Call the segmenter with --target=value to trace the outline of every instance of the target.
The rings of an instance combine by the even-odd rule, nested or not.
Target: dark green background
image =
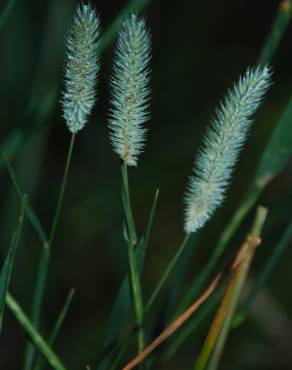
[[[279,1],[246,0],[196,1],[153,0],[143,13],[151,30],[153,43],[151,119],[148,123],[147,145],[138,167],[130,170],[130,184],[138,231],[142,230],[156,188],[160,189],[160,200],[143,277],[144,292],[147,297],[183,237],[183,194],[192,163],[206,126],[221,96],[246,68],[255,63],[277,12]],[[69,289],[76,288],[76,296],[55,348],[70,370],[84,369],[87,364],[94,365],[103,340],[111,306],[127,265],[126,247],[122,235],[122,222],[119,160],[112,151],[108,138],[107,121],[109,91],[108,85],[113,55],[113,44],[103,53],[97,105],[87,126],[78,134],[66,196],[53,250],[42,321],[42,332],[49,332]],[[45,227],[49,229],[55,206],[70,137],[63,120],[59,102],[65,32],[73,16],[74,2],[67,0],[18,0],[6,23],[0,31],[0,130],[1,144],[17,129],[25,133],[25,143],[14,157],[13,163],[23,188],[28,194]],[[245,325],[233,333],[224,356],[221,369],[263,369],[287,370],[292,368],[292,325],[291,270],[292,252],[291,248],[281,260]],[[226,202],[196,239],[197,247],[183,291],[202,269],[222,229],[240,203],[264,146],[292,92],[292,23],[283,38],[273,63],[273,85],[256,117],[255,123],[235,174]],[[261,203],[269,207],[270,212],[262,246],[256,257],[252,272],[254,278],[279,239],[285,227],[291,219],[292,193],[291,163],[268,187],[261,198]],[[27,222],[18,253],[11,290],[29,313],[41,245]],[[0,369],[20,369],[26,337],[23,331],[8,313],[0,342]],[[5,253],[16,218],[19,203],[6,171],[1,163],[0,176],[1,256]],[[209,327],[207,321],[167,364],[157,363],[156,369],[191,369]],[[117,0],[93,1],[101,15],[103,29],[107,27],[127,2]],[[238,247],[251,222],[252,212],[232,242],[228,253]],[[167,285],[156,308],[160,307],[172,286]],[[0,11],[7,1],[1,0]]]

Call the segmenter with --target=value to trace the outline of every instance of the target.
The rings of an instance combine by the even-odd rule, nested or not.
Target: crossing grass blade
[[[17,128],[9,134],[7,138],[1,143],[0,148],[5,151],[9,159],[13,158],[30,137],[36,134],[40,129],[44,127],[53,111],[56,105],[57,99],[57,93],[56,89],[52,89],[45,95],[34,109],[30,109],[25,121],[32,122],[32,124],[28,126],[24,124],[20,127]],[[0,164],[0,171],[2,170],[5,164],[1,159]]]
[[[52,331],[52,332],[48,340],[48,344],[51,346],[53,345],[55,341],[63,323],[66,317],[71,304],[74,297],[75,291],[74,289],[71,289],[57,319]],[[34,370],[42,370],[45,364],[45,362],[44,358],[38,358],[35,365]]]
[[[35,328],[32,324],[27,316],[19,305],[12,296],[8,293],[6,296],[6,304],[14,316],[29,336],[37,349],[41,352],[53,369],[58,370],[67,370],[63,364],[59,358],[54,352],[45,340]]]
[[[43,228],[39,219],[34,210],[27,200],[25,202],[25,195],[23,191],[18,183],[16,174],[5,152],[2,151],[2,156],[7,169],[14,187],[16,191],[22,202],[24,202],[25,206],[25,211],[30,222],[40,239],[42,243],[46,243],[47,239],[47,236]]]
[[[9,285],[11,278],[16,252],[19,243],[24,217],[24,213],[26,201],[26,197],[25,196],[22,204],[19,217],[18,223],[13,233],[11,243],[0,274],[0,334],[3,324],[3,319],[5,306],[6,296],[8,291]]]

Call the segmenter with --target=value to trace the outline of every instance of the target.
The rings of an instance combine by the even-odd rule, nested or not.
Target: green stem
[[[51,248],[53,243],[60,215],[60,213],[63,202],[70,166],[75,140],[75,134],[72,134],[67,155],[65,167],[62,181],[59,196],[51,229],[48,242],[44,243],[37,275],[32,307],[32,315],[31,317],[33,325],[37,328],[39,326],[40,316],[44,293],[48,272]],[[33,345],[29,342],[26,349],[24,361],[24,370],[30,370],[32,366],[33,361],[35,354],[35,349]]]
[[[289,23],[291,16],[291,2],[286,0],[282,0],[279,7],[279,10],[266,40],[263,48],[262,48],[260,56],[258,60],[258,64],[264,65],[270,62],[273,58],[283,35]]]
[[[145,340],[143,324],[144,320],[144,309],[143,304],[142,291],[140,283],[139,271],[138,267],[134,248],[137,241],[135,227],[132,210],[130,199],[127,165],[125,162],[122,165],[123,194],[123,201],[126,220],[127,224],[128,252],[130,278],[135,312],[138,329],[138,353],[142,352],[145,346]]]
[[[190,238],[191,234],[187,234],[181,244],[174,256],[172,258],[170,262],[167,266],[162,276],[154,290],[148,301],[145,309],[145,313],[147,313],[150,309],[154,303],[166,281],[173,270],[178,260],[182,254]]]
[[[48,340],[48,344],[51,346],[53,345],[64,321],[72,301],[75,293],[75,289],[71,289],[57,319],[52,331]],[[42,370],[45,364],[45,361],[43,357],[40,357],[36,362],[36,366],[35,364],[34,370]]]
[[[183,252],[192,234],[187,234],[180,246],[168,265],[164,272],[162,276],[146,304],[144,315],[144,320],[157,298],[166,281],[173,270],[179,258]],[[136,332],[136,328],[132,328],[131,332],[129,337],[123,345],[120,350],[115,357],[115,360],[110,369],[110,370],[114,370],[116,369],[121,358],[127,349],[130,343],[130,339],[132,336]]]
[[[67,155],[65,167],[62,182],[57,205],[50,234],[49,239],[49,249],[51,248],[55,235],[56,230],[60,215],[61,208],[63,203],[64,195],[67,183],[68,177],[71,161],[76,135],[74,132],[71,136],[68,153]]]
[[[57,370],[66,370],[65,367],[57,356],[43,338],[36,330],[34,325],[30,321],[29,319],[18,304],[9,293],[6,296],[6,303],[8,307],[15,317],[31,338],[35,345],[47,360],[52,367]]]

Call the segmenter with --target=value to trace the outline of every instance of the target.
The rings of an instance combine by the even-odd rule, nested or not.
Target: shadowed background
[[[143,11],[151,31],[153,48],[151,118],[147,125],[149,129],[146,148],[138,167],[130,170],[130,187],[138,231],[142,231],[156,188],[160,188],[160,198],[142,280],[145,297],[151,292],[164,267],[183,237],[183,194],[202,135],[221,96],[247,66],[255,64],[278,9],[280,1],[240,0],[174,1],[152,0]],[[127,267],[127,250],[123,239],[119,159],[113,152],[108,138],[107,117],[109,106],[109,79],[112,63],[114,42],[103,52],[97,104],[89,123],[78,135],[64,204],[53,250],[41,324],[42,332],[49,332],[70,288],[76,288],[76,295],[55,347],[70,370],[85,368],[88,363],[94,368],[103,340],[111,306]],[[0,28],[1,59],[0,120],[1,146],[10,148],[12,161],[19,180],[46,228],[49,229],[57,199],[69,138],[59,105],[66,30],[72,19],[75,3],[68,0],[41,1],[31,0],[16,1],[7,20]],[[261,295],[254,304],[245,325],[233,332],[223,358],[222,369],[291,369],[292,303],[290,291],[292,250],[288,248]],[[259,111],[233,180],[226,202],[195,240],[196,246],[180,295],[186,290],[206,261],[221,231],[239,204],[253,174],[262,151],[291,94],[292,79],[291,70],[292,57],[291,48],[292,25],[288,25],[273,62],[273,86]],[[262,246],[256,256],[251,277],[255,276],[291,219],[292,193],[291,162],[266,188],[260,200],[270,211]],[[14,269],[11,290],[25,309],[29,313],[41,246],[30,225],[26,222]],[[23,331],[8,312],[0,342],[0,369],[21,369],[26,337]],[[2,162],[0,166],[1,260],[7,248],[17,215],[19,202]],[[192,368],[209,326],[208,319],[184,344],[170,362],[156,362],[153,368],[162,369]],[[119,0],[93,1],[101,16],[103,28],[107,28],[127,2]],[[153,335],[163,323],[162,306],[171,290],[171,280],[160,296],[156,311],[149,320]],[[252,211],[230,244],[228,254],[238,247],[250,225]],[[0,9],[4,9],[6,1],[1,0]]]

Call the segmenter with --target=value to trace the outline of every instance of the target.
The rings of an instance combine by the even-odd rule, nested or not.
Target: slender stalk
[[[67,314],[75,293],[75,289],[71,289],[61,310],[59,316],[58,316],[52,331],[48,340],[48,344],[51,346],[53,345]],[[40,357],[36,362],[36,364],[34,368],[34,370],[42,370],[45,364],[45,361],[43,357]]]
[[[186,235],[183,241],[175,254],[172,258],[170,262],[167,266],[162,276],[150,297],[148,301],[145,309],[145,313],[147,313],[150,309],[154,303],[158,296],[167,279],[173,270],[178,260],[182,254],[190,238],[191,234],[186,234]]]
[[[127,165],[124,161],[122,167],[123,193],[123,201],[125,214],[127,225],[128,252],[129,266],[130,278],[135,312],[138,329],[138,353],[142,352],[145,346],[145,340],[143,324],[144,318],[144,309],[143,304],[142,291],[140,283],[139,271],[138,267],[134,248],[137,242],[136,233],[132,210],[130,199]]]
[[[292,12],[291,0],[282,0],[279,6],[279,9],[276,17],[273,23],[270,31],[265,42],[264,46],[261,51],[258,61],[258,64],[264,65],[267,63],[269,63],[274,56],[276,52],[278,46],[285,31],[286,30],[290,20]]]
[[[49,244],[48,242],[49,249],[51,248],[55,235],[57,225],[59,220],[61,208],[63,203],[64,195],[67,183],[70,166],[72,157],[76,134],[72,133],[67,156],[62,182],[57,205],[50,234],[49,239]]]
[[[60,213],[63,202],[70,166],[75,140],[75,134],[72,134],[67,155],[63,177],[60,190],[59,196],[51,229],[48,242],[44,243],[37,275],[32,307],[32,317],[31,315],[32,324],[37,328],[39,325],[41,309],[43,301],[44,293],[48,272],[51,248],[53,243],[60,215]],[[29,342],[26,349],[24,360],[24,370],[29,370],[31,369],[35,354],[35,347]]]
[[[187,234],[180,246],[168,265],[164,272],[162,277],[159,281],[153,292],[147,302],[144,313],[144,320],[148,313],[155,302],[160,292],[167,280],[167,279],[173,270],[179,258],[183,252],[192,234]],[[117,367],[122,356],[125,352],[129,346],[131,337],[137,332],[135,327],[131,330],[129,338],[125,342],[115,357],[114,362],[109,370],[115,370]]]
[[[31,338],[35,345],[43,355],[52,367],[57,370],[66,370],[65,366],[62,363],[56,354],[52,350],[43,338],[37,331],[32,323],[26,315],[22,309],[9,293],[6,296],[6,303],[8,307],[15,317]]]
[[[128,168],[126,162],[123,162],[122,168],[123,190],[123,197],[125,214],[128,225],[129,238],[132,242],[135,246],[137,242],[136,230],[132,209],[129,190],[128,172]]]

